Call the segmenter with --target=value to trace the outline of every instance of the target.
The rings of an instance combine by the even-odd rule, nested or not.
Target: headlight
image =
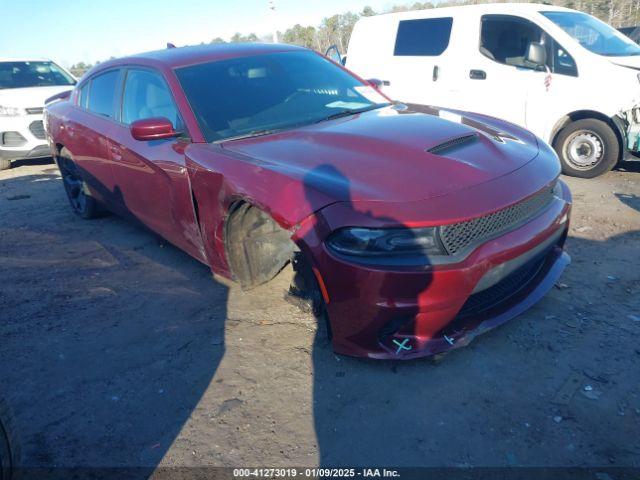
[[[338,254],[363,257],[368,256],[390,256],[441,255],[446,254],[439,241],[434,227],[422,228],[403,228],[373,229],[353,227],[349,228],[343,228],[331,234],[327,241],[327,246]]]
[[[21,115],[22,111],[21,109],[15,107],[11,107],[5,106],[0,105],[0,116],[4,116],[8,117],[17,116]]]

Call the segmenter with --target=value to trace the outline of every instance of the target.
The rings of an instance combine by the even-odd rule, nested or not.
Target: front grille
[[[44,126],[42,121],[38,120],[33,122],[29,125],[29,129],[34,136],[39,139],[44,139],[46,138],[45,133]]]
[[[30,115],[41,114],[43,113],[44,109],[43,107],[34,107],[30,108],[26,108],[26,112]]]
[[[467,300],[456,317],[465,317],[471,315],[477,315],[505,301],[522,290],[537,276],[546,260],[547,255],[534,259],[521,267],[494,285],[480,292],[471,295]]]
[[[12,131],[7,132],[3,132],[0,136],[1,144],[8,147],[18,147],[23,145],[26,143],[26,139],[18,132]]]
[[[553,200],[553,186],[544,189],[523,201],[488,215],[463,222],[441,226],[440,231],[440,237],[447,252],[452,255],[464,250],[471,245],[479,243],[506,231],[531,218],[538,213]]]

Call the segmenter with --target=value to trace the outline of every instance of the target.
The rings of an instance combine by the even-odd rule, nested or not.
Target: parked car
[[[567,186],[559,179],[560,165],[554,152],[531,133],[506,122],[481,115],[394,104],[361,79],[317,53],[288,45],[237,44],[176,48],[105,62],[86,74],[69,97],[46,106],[47,136],[73,210],[84,219],[97,216],[100,207],[134,218],[211,268],[248,288],[269,281],[291,261],[295,272],[290,294],[311,302],[319,316],[328,319],[336,352],[376,358],[408,358],[432,354],[463,345],[480,332],[509,320],[539,300],[556,281],[569,259],[562,249],[567,233],[571,199]]]
[[[24,59],[0,59],[0,170],[10,168],[11,160],[45,157],[50,155],[43,126],[42,117],[45,99],[71,89],[76,82],[75,78],[66,70],[53,62],[48,60]]]
[[[587,14],[564,8],[540,4],[513,4],[495,3],[396,13],[362,18],[356,24],[350,40],[347,67],[365,78],[373,77],[382,80],[384,92],[392,98],[406,102],[437,105],[485,113],[524,126],[551,144],[559,155],[564,173],[579,177],[592,178],[608,171],[629,152],[637,154],[640,148],[640,80],[640,46],[608,25]]]

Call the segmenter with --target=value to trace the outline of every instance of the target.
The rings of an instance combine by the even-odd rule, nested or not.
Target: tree
[[[292,28],[287,29],[283,34],[278,37],[285,43],[293,44],[303,46],[309,48],[317,48],[316,33],[316,29],[312,26],[308,26],[304,27],[299,24],[295,24]]]
[[[258,41],[258,37],[255,33],[251,33],[248,35],[243,35],[238,32],[237,32],[231,37],[230,41],[231,43],[235,43],[254,42]]]
[[[376,15],[376,12],[369,6],[365,6],[363,10],[360,15],[362,17],[367,17]]]

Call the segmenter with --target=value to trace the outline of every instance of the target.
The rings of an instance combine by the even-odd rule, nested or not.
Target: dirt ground
[[[287,274],[266,286],[244,293],[234,286],[212,278],[207,268],[145,229],[113,216],[87,222],[71,214],[54,164],[43,162],[20,162],[0,174],[0,393],[11,412],[15,441],[21,445],[23,466],[146,466],[150,470],[158,465],[277,466],[354,465],[435,466],[640,466],[640,163],[635,162],[596,180],[566,179],[574,194],[574,211],[568,249],[573,261],[554,290],[532,310],[439,361],[379,362],[335,356],[313,318],[283,300]]]

